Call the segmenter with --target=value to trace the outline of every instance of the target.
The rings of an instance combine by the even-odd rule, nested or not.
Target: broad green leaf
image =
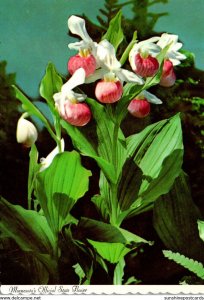
[[[204,221],[198,220],[197,222],[198,224],[199,236],[202,241],[204,241]]]
[[[59,92],[61,89],[63,83],[62,79],[57,72],[54,65],[51,63],[49,63],[46,69],[46,72],[41,82],[40,87],[40,94],[48,103],[49,106],[51,104],[53,107],[54,105],[53,94]]]
[[[140,187],[142,180],[142,172],[140,168],[135,163],[132,158],[129,158],[125,163],[123,167],[122,173],[119,184],[118,185],[118,199],[120,206],[121,210],[128,210],[135,200],[137,198]]]
[[[116,146],[117,166],[117,171],[116,178],[121,173],[122,167],[126,158],[126,143],[125,138],[122,132],[118,126],[118,124],[114,123],[113,119],[108,110],[108,106],[106,107],[100,104],[95,100],[87,98],[87,103],[90,105],[92,113],[96,122],[97,128],[96,127],[98,139],[98,154],[106,160],[111,163],[113,163],[113,149],[114,145]]]
[[[11,238],[15,240],[19,247],[24,251],[32,251],[36,253],[48,254],[52,255],[55,244],[55,240],[51,230],[47,222],[45,217],[40,215],[36,211],[27,210],[18,205],[13,205],[1,197],[0,202],[0,230],[3,234],[3,235]]]
[[[81,218],[78,224],[77,229],[79,233],[79,235],[92,240],[103,242],[117,243],[121,243],[127,245],[133,244],[134,246],[138,244],[145,243],[149,243],[144,239],[124,229],[99,221],[92,219],[86,218],[82,217],[84,218]]]
[[[124,36],[123,31],[121,25],[122,17],[122,13],[120,10],[116,15],[110,22],[109,27],[107,31],[102,38],[103,40],[105,39],[109,41],[114,47],[117,52],[117,50],[118,46],[120,45],[124,38]]]
[[[180,176],[176,179],[172,188],[168,194],[162,196],[155,202],[153,212],[154,217],[153,220],[154,227],[166,247],[174,251],[179,252],[189,257],[202,261],[204,258],[204,244],[199,236],[197,225],[197,220],[201,218],[201,214],[195,204],[193,203],[186,175],[182,172]]]
[[[63,120],[61,120],[61,124],[71,138],[74,146],[80,151],[82,155],[87,156],[92,158],[96,161],[98,165],[103,171],[105,175],[108,180],[114,182],[115,172],[113,165],[98,155],[96,151],[91,143],[85,136],[76,126],[71,126],[73,125],[69,124]]]
[[[109,207],[108,209],[107,204],[103,197],[100,195],[94,195],[91,199],[91,200],[95,205],[97,210],[102,217],[105,221],[108,221],[109,217]]]
[[[127,146],[129,155],[133,157],[135,162],[141,169],[143,173],[143,178],[138,195],[138,198],[132,206],[133,214],[136,214],[144,210],[144,211],[151,208],[153,203],[160,195],[165,194],[169,191],[176,177],[178,177],[180,173],[183,160],[183,154],[182,133],[179,115],[177,115],[169,119],[161,121],[146,127],[142,132],[133,135],[127,138]]]
[[[123,165],[127,157],[126,144],[125,138],[117,123],[114,122],[114,114],[112,114],[110,106],[104,106],[100,104],[96,101],[92,99],[88,98],[87,101],[91,108],[93,116],[96,122],[96,128],[98,139],[98,153],[100,157],[101,157],[113,165],[115,172],[111,182],[115,184],[121,174]],[[118,205],[116,197],[116,192],[114,196],[110,191],[110,184],[104,172],[101,172],[99,186],[100,184],[100,192],[101,196],[105,201],[111,216],[110,208],[115,202],[115,206]]]
[[[132,250],[128,248],[123,244],[119,243],[115,243],[101,242],[95,241],[88,239],[88,241],[94,248],[100,256],[104,259],[108,260],[110,263],[115,264],[119,262],[125,255],[131,251]]]
[[[83,278],[83,283],[81,284],[88,284],[90,281],[93,271],[93,254],[87,246],[87,242],[86,245],[82,242],[80,237],[80,242],[75,236],[73,239],[72,232],[72,227],[73,226],[69,225],[63,228],[62,233],[64,240],[64,246],[65,252],[67,249],[66,256],[66,260],[68,260],[72,266],[76,261],[76,264],[79,264],[85,276]]]
[[[42,208],[49,224],[53,232],[57,235],[64,225],[69,223],[70,221],[69,215],[70,211],[79,198],[83,196],[88,189],[89,180],[89,176],[91,176],[91,172],[86,169],[81,165],[80,156],[76,151],[70,152],[64,152],[56,155],[51,164],[48,168],[41,172],[37,175],[36,186],[36,194]]]
[[[49,274],[48,270],[44,264],[31,252],[23,252],[23,256],[22,258],[23,262],[22,262],[25,269],[29,272],[31,283],[31,284],[35,285],[47,285],[49,281]]]
[[[120,259],[115,268],[114,271],[113,284],[116,285],[122,285],[123,281],[124,272],[125,262],[124,257]]]

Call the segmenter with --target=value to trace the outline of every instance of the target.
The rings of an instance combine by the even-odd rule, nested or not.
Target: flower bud
[[[83,126],[87,124],[90,121],[91,117],[91,112],[89,106],[85,103],[79,103],[81,102],[75,103],[71,103],[70,101],[66,101],[64,104],[64,111],[62,115],[61,113],[62,118],[69,123],[75,126]]]
[[[18,143],[22,143],[24,146],[29,148],[30,147],[34,144],[37,139],[38,135],[36,128],[31,122],[22,117],[18,120],[16,134],[17,141]]]
[[[134,117],[140,118],[143,118],[150,114],[150,103],[145,99],[134,99],[129,103],[128,110]]]
[[[121,82],[119,81],[106,81],[102,80],[97,83],[95,91],[96,98],[97,98],[99,102],[104,103],[113,103],[118,101],[121,97],[123,92],[123,88]]]
[[[146,56],[148,57],[143,57],[139,52],[135,57],[135,65],[136,69],[133,71],[138,75],[139,75],[143,77],[151,77],[155,75],[159,68],[159,64],[156,58],[155,58],[150,55]]]
[[[93,55],[89,54],[86,56],[82,56],[79,54],[76,55],[71,57],[68,62],[68,70],[71,75],[78,69],[82,68],[85,70],[86,76],[86,77],[92,74],[93,74],[96,69],[96,60]]]
[[[176,80],[176,76],[174,72],[174,68],[173,63],[169,60],[165,60],[164,63],[161,77],[160,82],[159,84],[164,87],[169,87],[173,86]]]

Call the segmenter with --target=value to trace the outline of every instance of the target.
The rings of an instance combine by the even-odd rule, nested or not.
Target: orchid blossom
[[[18,121],[17,126],[16,135],[17,141],[18,143],[22,143],[24,146],[29,148],[30,147],[36,142],[38,135],[36,127],[29,121],[24,118],[28,116],[27,112],[26,114],[25,112],[20,118]]]
[[[165,58],[165,60],[170,60],[174,66],[178,65],[182,62],[180,61],[186,59],[186,56],[178,51],[182,46],[182,43],[178,42],[178,35],[163,33],[157,43],[158,46],[162,49],[169,45]]]
[[[93,75],[86,78],[86,83],[93,82],[99,79],[101,79],[96,86],[95,93],[96,97],[100,102],[105,103],[113,103],[117,101],[121,98],[123,91],[123,82],[130,82],[139,84],[143,84],[145,82],[141,78],[132,72],[121,68],[121,63],[117,60],[114,47],[107,40],[103,40],[103,41],[99,43],[97,50],[97,57],[100,64],[100,69],[96,70]]]
[[[139,75],[143,77],[150,77],[155,75],[159,68],[159,64],[156,58],[156,56],[160,53],[161,49],[159,45],[158,45],[154,43],[160,38],[156,37],[152,37],[152,38],[140,42],[135,44],[131,50],[129,54],[129,58],[130,64],[134,72]]]
[[[128,106],[128,109],[129,113],[135,117],[142,118],[146,117],[150,112],[150,103],[157,104],[161,104],[162,102],[160,99],[151,93],[145,90],[141,92],[135,99],[131,100]]]
[[[76,93],[72,90],[79,85],[83,84],[85,81],[85,72],[83,68],[79,68],[81,69],[76,70],[74,74],[72,76],[62,87],[60,92],[53,95],[54,100],[57,108],[61,117],[66,121],[71,124],[77,126],[83,126],[87,124],[90,120],[91,116],[91,112],[87,104],[85,103],[79,103],[82,102],[86,99],[86,94],[82,94]]]
[[[87,77],[88,75],[93,74],[97,67],[96,50],[97,52],[97,43],[93,41],[87,32],[84,19],[81,18],[76,16],[71,16],[68,20],[68,27],[70,31],[74,34],[78,35],[82,40],[79,42],[71,43],[67,46],[71,49],[79,50],[79,54],[75,55],[76,56],[71,57],[68,63],[68,69],[70,73],[71,74],[72,74],[78,69],[82,67],[85,71]]]

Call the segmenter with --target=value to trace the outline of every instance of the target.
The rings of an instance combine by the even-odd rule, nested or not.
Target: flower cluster
[[[84,19],[76,16],[71,16],[68,20],[68,27],[72,34],[78,35],[81,39],[79,42],[71,43],[67,46],[71,49],[77,50],[79,53],[71,57],[68,62],[68,71],[72,76],[62,87],[60,92],[54,94],[53,96],[57,110],[62,119],[75,126],[84,126],[91,120],[91,110],[85,102],[87,95],[77,93],[73,90],[80,85],[96,82],[95,91],[96,98],[99,102],[108,104],[116,102],[120,100],[123,94],[123,87],[124,83],[133,83],[137,85],[144,85],[147,78],[155,76],[160,67],[158,56],[165,47],[168,46],[164,60],[162,72],[159,84],[164,87],[170,87],[174,85],[176,78],[174,67],[187,57],[178,51],[183,46],[178,40],[178,35],[164,33],[159,37],[153,37],[143,41],[136,42],[129,53],[129,61],[132,71],[124,69],[116,56],[116,52],[114,47],[108,40],[104,39],[98,43],[94,42],[87,32]],[[148,115],[150,111],[150,103],[159,104],[163,102],[152,94],[144,90],[134,99],[130,99],[128,110],[134,117],[142,118]],[[26,123],[23,130],[28,129],[28,133],[24,135],[24,140],[17,138],[17,139],[28,146],[34,142],[36,138],[36,132],[26,120],[22,120],[18,125],[17,135],[19,136],[19,127],[22,122]],[[33,131],[33,139],[29,136]]]

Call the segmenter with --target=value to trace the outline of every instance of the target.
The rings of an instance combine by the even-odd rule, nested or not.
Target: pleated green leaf
[[[159,196],[167,193],[170,189],[174,182],[175,178],[179,176],[183,160],[183,152],[182,133],[179,115],[177,115],[169,119],[158,122],[147,127],[141,132],[127,138],[127,147],[129,155],[133,158],[135,162],[141,169],[143,173],[143,178],[138,195],[137,199],[132,206],[132,215],[150,209],[153,203]]]
[[[24,251],[32,251],[36,253],[48,254],[52,255],[55,244],[55,240],[52,232],[44,216],[40,215],[36,211],[27,210],[22,207],[18,205],[13,205],[1,197],[0,200],[0,230],[4,236],[10,237],[15,240],[19,247]]]
[[[116,15],[110,22],[109,27],[107,31],[102,38],[104,41],[104,39],[108,40],[114,47],[116,51],[119,45],[120,45],[124,38],[124,36],[121,25],[122,17],[122,13],[120,10]]]
[[[88,239],[88,241],[94,248],[99,255],[104,259],[114,264],[118,263],[125,255],[131,251],[132,250],[128,248],[123,244],[119,243],[115,243],[101,242],[95,241]]]
[[[114,133],[115,125],[116,125],[113,120],[106,107],[100,104],[95,100],[90,98],[85,99],[89,105],[90,105],[92,113],[96,122],[97,128],[96,127],[98,139],[98,154],[107,161],[111,163],[112,163],[113,156],[112,158],[112,152],[114,140]],[[126,159],[126,143],[125,138],[121,130],[119,129],[118,135],[117,148],[117,162],[118,174],[116,174],[116,178],[119,175],[122,169],[123,164]]]
[[[61,124],[71,138],[74,146],[77,149],[82,153],[80,154],[93,158],[104,173],[106,177],[109,181],[114,182],[115,178],[115,173],[113,165],[111,163],[99,156],[91,143],[79,129],[75,126],[73,126],[69,124],[63,120],[61,120]]]
[[[122,174],[118,187],[118,199],[120,206],[121,210],[128,210],[135,200],[137,198],[140,187],[142,180],[142,172],[140,168],[135,163],[132,158],[129,158],[125,163],[123,167]]]
[[[103,222],[88,218],[81,218],[77,226],[77,229],[80,236],[86,238],[96,241],[104,242],[117,243],[121,243],[125,245],[131,244],[135,246],[142,243],[149,243],[149,242],[142,238],[126,230]]]
[[[204,261],[204,242],[200,239],[197,224],[197,220],[201,218],[201,214],[191,198],[191,193],[189,187],[189,183],[187,180],[187,176],[182,172],[178,178],[175,181],[173,186],[168,194],[162,196],[155,202],[153,212],[153,221],[154,227],[165,246],[173,251],[180,252],[186,256],[191,257],[200,261]]]
[[[62,79],[57,72],[54,65],[50,62],[47,67],[46,70],[46,72],[41,82],[40,87],[40,94],[47,102],[51,110],[53,111],[55,106],[53,97],[54,93],[55,93],[59,92],[63,83]]]
[[[69,215],[70,211],[79,198],[80,198],[85,194],[88,189],[89,180],[89,176],[91,176],[91,172],[83,167],[80,160],[80,155],[75,151],[70,152],[64,152],[60,154],[56,155],[51,165],[46,169],[38,174],[37,178],[36,189],[36,194],[42,208],[50,226],[55,234],[56,234],[61,230],[64,225],[70,222],[70,218]]]

